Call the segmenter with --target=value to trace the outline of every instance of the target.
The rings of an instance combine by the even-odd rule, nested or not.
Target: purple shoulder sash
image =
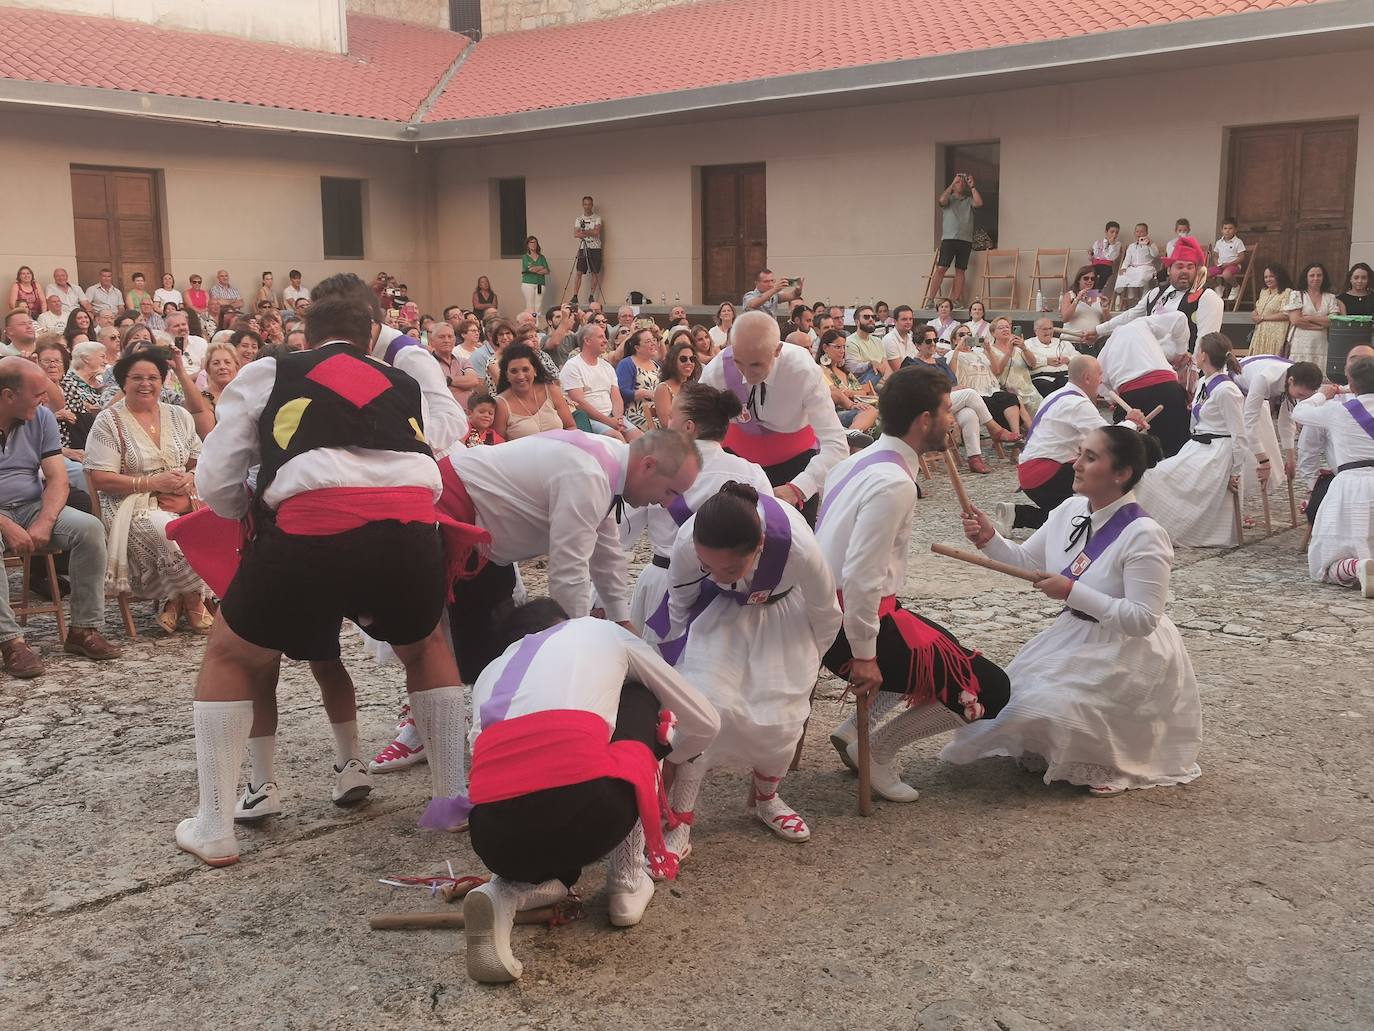
[[[692,510],[688,504],[684,494],[678,494],[667,507],[667,511],[679,527],[683,525],[692,514]]]
[[[722,362],[722,370],[725,389],[731,392],[740,400],[741,404],[746,404],[749,391],[748,386],[733,359],[733,346],[728,346],[717,356]]]
[[[908,478],[912,478],[910,469],[905,459],[895,451],[886,450],[870,453],[864,453],[835,485],[833,489],[825,492],[820,505],[816,525],[818,532],[832,503],[861,471],[878,464],[887,463],[898,465]]]
[[[1353,397],[1342,403],[1344,407],[1360,426],[1370,437],[1374,439],[1374,418],[1363,404],[1357,399]]]
[[[611,494],[615,496],[619,491],[623,472],[618,459],[602,446],[592,441],[591,436],[579,430],[555,430],[537,434],[542,439],[554,439],[573,445],[592,457],[599,463],[606,475]]]
[[[1199,389],[1196,401],[1192,408],[1192,417],[1194,421],[1200,418],[1202,408],[1206,400],[1214,391],[1221,382],[1234,382],[1233,377],[1227,373],[1216,373],[1205,382]]]
[[[1132,502],[1123,506],[1095,533],[1091,537],[1083,550],[1061,574],[1074,582],[1085,573],[1092,563],[1102,555],[1121,535],[1130,524],[1148,514],[1139,504]]]
[[[1026,434],[1025,442],[1028,443],[1042,418],[1057,402],[1070,395],[1076,395],[1086,399],[1086,395],[1075,388],[1069,387],[1055,393],[1052,397],[1039,407]]]
[[[422,346],[419,340],[406,335],[402,335],[395,338],[387,345],[383,358],[386,364],[394,366],[396,358],[402,349],[411,346]]]

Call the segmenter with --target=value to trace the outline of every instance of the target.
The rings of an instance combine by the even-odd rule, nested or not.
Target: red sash
[[[1122,385],[1119,389],[1120,393],[1142,389],[1149,387],[1178,381],[1178,375],[1173,370],[1156,370],[1136,378]]]
[[[816,449],[817,439],[813,428],[809,424],[791,432],[781,432],[759,428],[751,431],[749,427],[757,424],[730,422],[724,440],[724,446],[734,453],[764,468],[781,464],[805,452]]]
[[[1062,463],[1046,458],[1035,458],[1021,461],[1017,467],[1018,482],[1022,489],[1032,489],[1040,486],[1052,479],[1059,471]]]

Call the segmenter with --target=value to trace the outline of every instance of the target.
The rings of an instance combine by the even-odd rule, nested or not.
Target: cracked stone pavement
[[[1204,709],[1203,777],[1192,785],[1093,801],[1065,785],[1048,788],[999,759],[957,769],[935,761],[938,739],[905,752],[901,761],[922,799],[857,816],[854,785],[825,740],[843,713],[838,682],[821,681],[802,769],[788,778],[785,795],[812,823],[814,840],[801,846],[776,840],[742,810],[743,778],[723,771],[707,781],[692,856],[677,883],[661,885],[641,927],[619,932],[607,926],[602,868],[588,870],[580,886],[589,916],[567,927],[516,929],[514,942],[527,974],[514,987],[478,987],[464,975],[460,931],[370,932],[369,914],[440,906],[420,891],[379,886],[379,876],[479,869],[466,840],[415,829],[429,780],[423,767],[377,779],[371,802],[351,813],[329,804],[331,737],[306,667],[285,664],[278,766],[287,813],[240,833],[242,863],[214,872],[174,849],[171,828],[196,805],[189,699],[203,643],[192,637],[161,638],[147,605],[139,607],[140,635],[120,661],[97,666],[61,657],[49,619],[31,627],[51,667],[41,681],[0,680],[0,1027],[521,1028],[851,1028],[980,1031],[1212,1028],[1334,1029],[1374,1027],[1374,807],[1371,802],[1374,707],[1374,602],[1307,580],[1297,531],[1284,531],[1235,551],[1180,552],[1170,605],[1197,667]],[[918,514],[906,599],[1003,663],[1058,610],[1018,581],[931,556],[929,541],[961,542],[952,493],[938,473]],[[358,685],[361,727],[369,753],[388,740],[402,688],[398,671],[374,666],[351,637],[344,652]],[[1009,465],[995,461],[993,476],[965,478],[976,501],[1008,500],[1015,482]],[[530,563],[526,580],[538,591],[542,565]]]

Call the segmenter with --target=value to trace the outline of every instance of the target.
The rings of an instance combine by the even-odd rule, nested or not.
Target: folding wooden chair
[[[1067,291],[1070,257],[1071,253],[1069,249],[1044,249],[1038,248],[1035,253],[1033,269],[1028,285],[1025,303],[1025,308],[1032,308],[1037,290],[1043,293],[1045,297],[1057,299],[1061,293]],[[1050,293],[1043,292],[1042,286],[1045,282],[1058,280],[1063,284],[1063,289]],[[1041,259],[1056,259],[1043,265]],[[1058,308],[1057,302],[1053,307]]]
[[[55,614],[60,642],[66,642],[67,628],[55,563],[55,556],[63,553],[60,549],[46,548],[33,551],[33,557],[43,561],[51,602],[38,602],[31,599],[30,561],[19,555],[11,553],[4,554],[3,565],[5,569],[20,568],[22,572],[20,600],[18,604],[12,604],[12,610],[21,627],[26,627],[30,615]]]
[[[944,276],[938,284],[933,281],[938,265],[938,251],[933,258],[930,270],[926,278],[926,291],[923,296],[921,308],[925,308],[928,301],[933,304],[934,297],[943,296],[943,285],[945,280],[953,279],[954,273],[953,267],[947,268]]]
[[[1246,300],[1247,293],[1255,286],[1255,269],[1262,266],[1258,265],[1256,259],[1259,249],[1258,243],[1254,248],[1248,249],[1242,253],[1243,273],[1237,292],[1236,298],[1230,302],[1230,309],[1233,313],[1238,310],[1240,304]],[[1251,298],[1252,305],[1255,298]],[[1256,297],[1259,291],[1255,291]]]
[[[1016,296],[1019,270],[1019,251],[1014,249],[999,249],[983,251],[982,289],[979,293],[986,307],[996,307],[1014,308]],[[1007,285],[1008,294],[994,294],[992,286],[994,282]],[[1010,260],[1011,264],[1010,274],[1003,271],[1005,264],[1000,269],[996,262]]]

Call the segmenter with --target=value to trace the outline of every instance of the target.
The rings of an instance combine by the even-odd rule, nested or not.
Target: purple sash
[[[895,451],[886,450],[871,453],[865,452],[835,485],[833,489],[825,492],[820,505],[815,528],[820,529],[827,512],[833,502],[856,475],[865,469],[881,463],[890,463],[899,466],[907,478],[912,478],[909,466],[904,458]]]
[[[383,359],[388,365],[394,366],[396,357],[403,348],[410,346],[421,346],[420,341],[406,335],[402,335],[393,339],[386,348]]]
[[[1025,442],[1028,444],[1043,415],[1047,412],[1060,400],[1067,395],[1072,394],[1087,399],[1083,393],[1075,388],[1067,387],[1057,392],[1042,405],[1038,409],[1026,433]]]
[[[623,471],[617,458],[600,445],[592,442],[591,436],[579,430],[558,430],[542,432],[538,436],[542,439],[555,439],[571,444],[596,459],[606,474],[612,496],[619,494],[622,488]]]
[[[679,527],[684,524],[691,515],[692,511],[685,498],[685,494],[678,494],[667,507],[667,511]]]
[[[1266,354],[1250,356],[1243,359],[1240,362],[1242,369],[1256,362],[1265,361],[1280,361],[1287,365],[1294,364],[1291,359],[1284,358],[1278,355]]]
[[[754,435],[762,435],[769,432],[748,410],[748,404],[751,393],[751,387],[745,380],[733,360],[733,345],[724,349],[718,357],[722,362],[722,369],[725,388],[736,396],[745,410],[743,419],[737,418],[733,423],[737,430]]]
[[[536,634],[529,635],[522,639],[510,660],[498,676],[490,696],[481,706],[479,713],[483,730],[505,720],[515,695],[537,652],[548,639],[568,626],[570,622],[562,622]],[[451,798],[435,798],[430,801],[419,823],[420,827],[446,829],[459,825],[468,818],[473,806],[467,794],[463,792]]]
[[[741,606],[766,602],[781,582],[790,553],[792,540],[791,525],[782,503],[770,496],[761,495],[759,500],[763,511],[764,544],[747,592],[722,588],[707,576],[700,581],[698,595],[689,608],[688,616],[681,637],[658,644],[662,657],[671,665],[676,665],[686,645],[691,625],[717,597],[727,596]],[[669,610],[669,595],[665,596],[659,607],[645,622],[662,639],[671,629]]]
[[[1122,506],[1101,528],[1092,535],[1083,550],[1060,574],[1075,582],[1089,567],[1098,558],[1115,542],[1132,522],[1148,515],[1139,504],[1133,502]]]
[[[1359,425],[1370,437],[1374,439],[1374,418],[1363,404],[1356,398],[1350,398],[1342,404]]]
[[[1227,381],[1234,382],[1233,377],[1227,373],[1216,373],[1202,386],[1198,393],[1196,402],[1192,408],[1192,418],[1195,423],[1200,417],[1201,411],[1206,399],[1210,396],[1220,381]]]

